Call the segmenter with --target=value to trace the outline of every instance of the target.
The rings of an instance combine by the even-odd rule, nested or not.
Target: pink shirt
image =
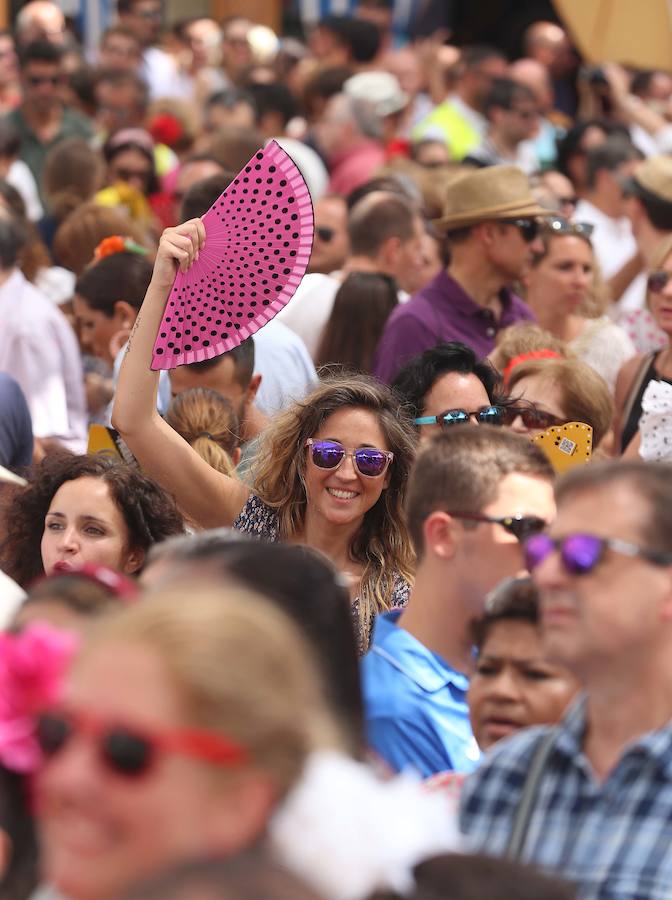
[[[370,180],[386,161],[385,149],[376,141],[370,140],[335,158],[331,163],[331,176],[327,192],[346,196],[358,187]]]

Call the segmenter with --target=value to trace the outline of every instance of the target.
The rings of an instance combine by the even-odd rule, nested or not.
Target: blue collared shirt
[[[586,725],[584,696],[574,703],[558,728],[553,747],[543,772],[521,858],[578,883],[580,900],[668,900],[672,895],[672,722],[660,730],[646,734],[629,745],[604,783],[598,783],[582,748]],[[529,729],[498,744],[484,759],[478,771],[466,781],[461,795],[460,826],[470,839],[471,846],[497,856],[504,853],[531,760],[542,736],[548,732],[548,727]]]
[[[397,772],[413,766],[424,778],[448,770],[464,773],[471,772],[478,763],[480,754],[471,729],[466,698],[469,682],[467,676],[453,669],[439,656],[428,649],[397,623],[403,611],[396,610],[378,616],[375,622],[371,648],[362,661],[362,678],[368,744]]]

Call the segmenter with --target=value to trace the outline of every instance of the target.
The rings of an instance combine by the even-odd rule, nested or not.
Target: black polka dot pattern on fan
[[[310,256],[313,238],[313,212],[311,198],[302,175],[292,160],[274,140],[254,156],[203,217],[207,237],[198,259],[186,273],[178,273],[169,296],[153,350],[152,369],[170,369],[180,365],[212,358],[234,348],[268,322],[291,299],[305,272]]]

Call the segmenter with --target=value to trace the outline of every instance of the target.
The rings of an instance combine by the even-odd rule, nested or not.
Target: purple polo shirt
[[[499,331],[519,321],[535,321],[532,312],[519,297],[507,289],[501,291],[502,307],[501,319],[497,321],[492,311],[477,304],[446,271],[442,270],[438,275],[406,303],[397,306],[388,320],[376,352],[374,374],[382,381],[390,383],[400,369],[409,359],[442,342],[460,341],[471,347],[480,360],[494,348],[494,339]]]

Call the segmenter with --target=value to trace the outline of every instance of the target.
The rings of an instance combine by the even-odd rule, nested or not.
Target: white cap
[[[347,79],[344,84],[343,90],[346,95],[354,99],[368,102],[372,105],[377,115],[382,118],[398,112],[405,108],[409,101],[409,96],[403,91],[397,78],[393,74],[383,71],[372,71],[359,73]]]

